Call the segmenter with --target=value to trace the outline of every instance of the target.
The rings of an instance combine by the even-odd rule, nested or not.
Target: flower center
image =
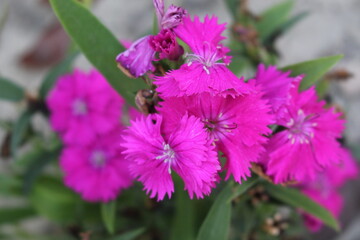
[[[107,158],[105,152],[101,150],[96,150],[94,151],[93,151],[90,157],[90,161],[93,167],[98,168],[103,168],[105,166]]]
[[[204,123],[205,127],[214,137],[214,141],[218,141],[224,137],[233,131],[235,129],[239,126],[235,123],[230,121],[232,119],[230,118],[224,118],[223,114],[221,112],[217,117],[216,119],[203,119],[202,122]]]
[[[161,155],[155,158],[163,161],[164,163],[168,164],[168,171],[170,175],[171,173],[171,165],[174,163],[176,159],[176,155],[174,151],[170,146],[171,145],[167,144],[163,143],[163,148],[162,155]]]
[[[222,60],[223,60],[225,56],[219,51],[221,51],[221,47],[220,46],[215,48],[210,46],[210,43],[206,42],[204,42],[203,48],[200,50],[198,54],[186,54],[188,66],[192,66],[190,65],[194,62],[197,62],[203,65],[203,67],[204,71],[208,74],[210,74],[209,68],[210,68],[217,64],[220,65],[227,65],[223,62],[218,62]]]
[[[287,124],[288,129],[289,131],[288,138],[291,139],[291,143],[293,144],[296,142],[300,142],[298,143],[302,144],[304,143],[309,144],[310,140],[314,137],[314,133],[313,129],[317,124],[310,120],[314,117],[310,115],[305,115],[304,111],[300,109],[295,117],[290,119],[290,120]]]
[[[72,110],[74,115],[78,116],[82,116],[87,114],[88,110],[87,105],[85,101],[81,99],[77,99],[73,102],[72,106]]]

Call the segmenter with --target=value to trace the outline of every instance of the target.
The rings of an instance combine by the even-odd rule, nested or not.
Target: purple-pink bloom
[[[338,217],[342,208],[343,204],[343,199],[339,192],[339,188],[341,188],[348,180],[355,179],[358,177],[359,168],[356,160],[352,156],[349,150],[342,148],[341,151],[341,162],[335,165],[331,165],[322,172],[318,174],[314,180],[301,183],[298,187],[300,188],[303,193],[327,209],[336,217]],[[322,221],[313,216],[309,213],[305,213],[303,214],[306,226],[312,231],[318,231],[323,225]]]
[[[183,64],[179,69],[170,71],[164,77],[158,77],[154,83],[158,85],[157,90],[162,97],[168,97],[187,96],[207,92],[215,95],[219,94],[225,96],[229,95],[234,96],[242,95],[254,91],[249,85],[245,83],[243,78],[240,79],[235,75],[226,67],[230,62],[230,57],[226,55],[230,50],[219,43],[225,38],[221,34],[225,28],[225,24],[218,24],[216,17],[209,18],[207,15],[202,23],[196,15],[193,22],[190,17],[184,17],[183,23],[177,26],[174,31],[179,38],[188,44],[193,53],[187,55],[187,63]]]
[[[334,217],[339,217],[340,214],[343,206],[343,199],[341,195],[335,190],[334,189],[330,191],[326,192],[321,192],[314,190],[309,189],[305,189],[301,191],[310,198],[317,203],[321,205],[333,214]],[[320,230],[323,225],[322,221],[308,213],[303,213],[303,216],[305,221],[305,225],[310,231],[315,232]]]
[[[183,48],[177,43],[176,36],[172,31],[167,29],[163,29],[158,35],[152,36],[150,38],[150,45],[153,49],[155,51],[159,54],[159,59],[156,60],[166,59],[164,58],[166,58],[170,60],[177,61],[184,52]]]
[[[169,57],[170,60],[177,60],[182,54],[182,48],[178,45],[174,36],[172,36],[172,29],[182,22],[183,17],[186,15],[186,11],[182,8],[171,5],[165,13],[163,0],[153,0],[160,27],[160,32],[158,35],[154,36],[149,35],[141,38],[136,41],[125,51],[119,54],[116,58],[116,60],[119,64],[119,66],[123,72],[130,76],[137,77],[143,76],[145,74],[150,71],[155,71],[155,68],[152,62]],[[160,59],[156,59],[155,56],[156,50],[160,55]],[[167,30],[170,32],[162,31],[162,30]]]
[[[65,147],[61,156],[60,164],[65,176],[64,182],[69,187],[81,195],[83,199],[93,202],[107,202],[116,199],[121,190],[128,187],[132,184],[132,178],[128,169],[128,164],[121,152],[123,149],[119,146],[122,141],[120,137],[120,133],[117,129],[111,133],[100,135],[93,141],[86,145],[70,145]]]
[[[291,91],[291,103],[286,108],[282,117],[275,123],[285,129],[282,130],[272,136],[267,146],[267,154],[264,158],[267,163],[267,173],[274,177],[275,183],[281,183],[291,180],[302,181],[314,178],[319,171],[326,167],[339,163],[341,156],[341,148],[337,139],[341,137],[341,134],[344,128],[344,120],[340,118],[341,113],[336,113],[334,108],[325,109],[325,101],[318,102],[314,87],[299,93],[296,91]]]
[[[136,41],[125,51],[121,53],[116,57],[116,61],[120,64],[122,68],[128,71],[131,75],[135,77],[139,77],[143,75],[149,71],[155,71],[155,67],[152,63],[155,57],[155,51],[150,45],[149,41],[151,36],[146,36],[141,38]]]
[[[220,167],[214,147],[208,137],[206,132],[203,128],[203,125],[197,117],[184,115],[180,120],[177,127],[170,134],[164,134],[162,130],[163,126],[162,121],[163,116],[156,114],[145,116],[131,122],[131,126],[127,129],[123,137],[125,142],[121,145],[126,149],[123,153],[129,162],[130,172],[144,184],[144,188],[151,198],[157,197],[158,201],[163,199],[167,193],[169,199],[174,191],[174,185],[171,174],[173,170],[181,177],[185,184],[185,190],[189,191],[188,192],[191,199],[195,194],[198,199],[209,194],[218,180],[218,172]]]
[[[164,1],[162,0],[153,0],[153,2],[158,21],[159,27],[161,29],[170,29],[174,28],[182,22],[183,17],[187,15],[187,11],[181,7],[179,7],[174,5],[170,5],[166,12],[165,11]]]
[[[188,97],[174,98],[165,98],[158,109],[164,117],[164,131],[170,131],[176,127],[181,117],[187,114],[195,116],[200,119],[209,136],[213,140],[217,150],[221,151],[227,159],[225,167],[227,170],[227,179],[232,175],[237,182],[241,182],[241,179],[244,179],[251,174],[250,170],[251,162],[257,162],[259,155],[264,149],[262,145],[268,140],[264,135],[272,133],[268,126],[272,121],[272,117],[269,113],[270,109],[264,100],[261,99],[261,93],[255,92],[252,94],[235,97],[228,96],[228,97],[215,96],[205,93]]]
[[[121,115],[121,111],[124,101],[112,88],[107,82],[105,78],[98,72],[94,70],[88,74],[84,73],[79,70],[75,70],[72,74],[68,74],[60,77],[47,98],[47,104],[51,113],[50,120],[53,129],[59,133],[65,143],[70,144],[84,144],[92,142],[96,139],[96,135],[109,132],[118,127]]]
[[[302,76],[294,77],[290,77],[290,72],[283,72],[277,69],[276,66],[271,66],[265,67],[265,64],[260,64],[257,71],[254,79],[249,81],[254,81],[257,87],[258,87],[264,91],[263,98],[268,100],[273,112],[277,117],[281,117],[286,106],[290,104],[291,96],[290,91],[297,88],[297,83],[302,80]]]

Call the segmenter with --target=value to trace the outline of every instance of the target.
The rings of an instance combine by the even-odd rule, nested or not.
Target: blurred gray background
[[[281,66],[324,56],[338,54],[345,54],[344,59],[335,67],[345,68],[354,75],[350,80],[339,83],[332,83],[331,90],[336,102],[346,110],[348,121],[346,135],[350,145],[360,146],[360,0],[297,0],[293,14],[305,11],[309,12],[308,16],[276,42],[282,56]],[[50,67],[24,67],[20,60],[24,57],[24,53],[31,51],[42,33],[55,20],[50,7],[47,6],[46,1],[38,0],[0,0],[0,15],[6,1],[10,8],[8,19],[5,26],[0,33],[0,74],[27,88],[31,94],[37,94],[38,85]],[[99,0],[94,6],[93,11],[101,20],[119,39],[134,40],[150,30],[153,20],[152,0]],[[327,230],[318,235],[316,239],[360,240],[360,182],[352,182],[345,187],[343,191],[347,199],[342,218],[344,230],[337,238],[334,232]],[[230,16],[227,11],[223,0],[175,0],[166,2],[184,6],[192,14],[197,14],[201,16],[212,14],[219,16],[221,22],[229,22]],[[0,102],[0,119],[15,119],[21,106]],[[255,13],[259,13],[268,7],[282,1],[274,0],[249,0],[251,8]],[[86,69],[90,67],[85,58],[81,57],[76,60],[76,65]],[[57,44],[62,47],[67,39],[59,35]],[[31,226],[43,226],[39,223],[30,222]],[[0,131],[0,140],[5,134]]]

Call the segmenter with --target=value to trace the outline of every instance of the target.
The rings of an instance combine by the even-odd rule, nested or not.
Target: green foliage
[[[110,234],[114,234],[115,230],[116,209],[116,201],[112,201],[110,202],[101,204],[101,213],[103,221],[104,224],[107,230]]]
[[[0,99],[9,101],[14,102],[18,102],[24,99],[25,95],[25,93],[24,89],[19,86],[11,81],[7,79],[0,77]]]
[[[261,17],[260,21],[256,24],[256,28],[259,32],[260,38],[262,41],[266,41],[271,35],[274,32],[284,24],[287,20],[294,5],[294,0],[287,0],[283,2],[274,6],[262,13],[260,17]]]
[[[55,83],[57,81],[58,77],[64,74],[69,71],[74,60],[78,55],[78,52],[73,52],[75,53],[72,53],[68,56],[60,63],[51,70],[49,72],[44,79],[40,87],[39,94],[41,99],[44,99]]]
[[[126,99],[129,104],[135,105],[134,100],[136,92],[140,89],[146,88],[146,85],[139,79],[131,79],[123,74],[121,72],[116,66],[115,58],[117,54],[125,50],[121,44],[103,24],[99,22],[91,12],[80,4],[73,0],[49,0],[56,14],[64,28],[87,58],[105,77],[114,88],[116,90]]]
[[[304,90],[317,83],[318,80],[327,72],[341,59],[342,59],[343,55],[334,55],[336,56],[325,57],[303,62],[296,64],[288,66],[282,68],[283,71],[291,71],[291,76],[296,76],[304,74],[305,76],[301,83],[300,90]]]
[[[76,222],[78,215],[77,207],[80,201],[79,197],[73,192],[69,189],[64,186],[62,182],[53,178],[48,177],[44,177],[36,181],[36,182],[30,196],[30,200],[37,213],[53,221],[60,223],[64,223],[68,224]]]
[[[231,201],[229,201],[232,195],[232,185],[230,181],[228,184],[217,197],[200,228],[197,238],[197,240],[227,240],[228,238],[230,226],[231,218]]]
[[[184,239],[191,240],[195,239],[194,232],[194,221],[195,215],[194,200],[191,200],[188,195],[183,189],[183,187],[178,186],[175,195],[174,193],[175,203],[175,210],[173,224],[171,231],[171,240],[180,240]]]
[[[5,208],[0,208],[0,224],[8,224],[17,222],[33,216],[35,215],[35,214],[34,210],[30,207],[9,207]]]
[[[26,132],[29,130],[31,119],[34,113],[35,112],[27,108],[20,116],[15,123],[13,127],[12,132],[10,144],[10,147],[12,156],[16,156],[17,150],[26,135]]]
[[[25,194],[29,194],[31,190],[36,179],[38,178],[45,168],[47,166],[54,160],[58,160],[58,156],[60,155],[61,147],[60,145],[59,145],[52,149],[42,149],[44,148],[39,149],[33,154],[29,155],[29,158],[26,160],[30,161],[30,163],[27,167],[24,173],[23,178],[23,191]]]
[[[141,228],[137,229],[130,231],[127,232],[117,236],[110,239],[108,240],[134,240],[142,234],[144,233],[145,229],[146,228]]]
[[[236,186],[233,190],[233,194],[232,194],[230,199],[228,200],[230,201],[242,195],[252,187],[259,181],[259,178],[257,176],[253,176],[246,181],[244,181],[240,184]]]
[[[326,224],[327,226],[331,227],[339,232],[340,227],[338,222],[330,212],[297,190],[292,188],[279,186],[280,185],[275,185],[267,183],[266,186],[267,191],[271,196],[280,201],[296,208],[299,208],[312,215],[316,217]]]

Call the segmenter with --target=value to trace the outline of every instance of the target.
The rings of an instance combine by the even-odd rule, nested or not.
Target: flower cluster
[[[148,76],[153,80],[154,87],[161,99],[156,107],[156,112],[133,121],[123,136],[124,156],[128,160],[131,174],[141,182],[150,196],[162,200],[166,194],[170,197],[174,189],[171,175],[173,170],[182,178],[191,198],[195,195],[200,198],[208,194],[220,179],[219,172],[226,171],[225,181],[232,176],[236,182],[240,183],[251,175],[251,165],[256,162],[275,183],[304,182],[312,181],[329,169],[341,163],[344,150],[338,141],[344,128],[344,121],[334,108],[327,107],[324,101],[319,101],[314,87],[300,92],[300,86],[303,76],[291,77],[289,72],[281,72],[274,66],[267,67],[260,65],[253,79],[247,81],[231,72],[227,66],[231,61],[231,56],[227,55],[230,50],[221,43],[225,38],[222,34],[225,29],[225,24],[220,24],[215,16],[206,16],[203,21],[196,16],[192,18],[181,8],[172,6],[168,9],[173,15],[164,13],[163,1],[154,0],[161,32],[155,36],[149,36],[136,41],[128,50],[118,55],[117,60],[123,69],[136,77],[151,72]],[[156,69],[152,62],[167,59],[181,63],[179,68],[170,70],[165,73]],[[184,52],[177,43],[177,38],[185,43],[189,52]],[[224,157],[225,163],[221,163],[219,156]],[[176,16],[172,19],[165,17],[171,15]],[[141,65],[135,62],[140,59]]]
[[[224,181],[233,178],[239,185],[252,174],[251,168],[255,163],[275,184],[294,183],[304,193],[330,210],[334,215],[338,215],[341,208],[341,197],[337,192],[347,179],[357,176],[357,167],[350,154],[339,142],[344,128],[344,121],[341,114],[318,98],[314,86],[304,91],[300,87],[303,76],[293,77],[290,72],[282,72],[275,67],[260,64],[253,78],[248,80],[235,75],[228,67],[231,62],[230,50],[223,45],[225,24],[219,24],[216,16],[207,16],[203,19],[189,16],[185,9],[172,5],[166,9],[162,0],[154,0],[159,31],[156,35],[149,35],[127,45],[127,49],[116,57],[119,68],[130,77],[146,76],[150,89],[141,91],[150,92],[156,100],[152,106],[141,114],[132,109],[126,114],[131,116],[130,126],[126,127],[120,121],[124,113],[124,100],[115,93],[98,72],[94,71],[87,75],[78,71],[60,78],[47,100],[51,113],[51,124],[60,135],[65,145],[61,159],[61,166],[65,174],[65,183],[89,201],[108,201],[114,199],[122,189],[130,186],[133,179],[140,181],[151,198],[164,199],[166,195],[170,198],[175,190],[173,175],[177,174],[182,180],[190,198],[202,198],[210,193],[220,180],[224,171]],[[316,218],[305,214],[307,225],[314,231],[322,225]]]
[[[87,74],[77,70],[71,74],[65,75],[59,78],[55,86],[47,98],[47,104],[51,113],[50,119],[53,129],[59,133],[65,145],[63,151],[60,164],[65,174],[65,184],[77,192],[81,194],[84,199],[90,201],[101,201],[105,202],[116,198],[121,189],[128,187],[132,184],[132,179],[127,169],[128,164],[121,153],[122,149],[119,144],[122,141],[120,132],[124,128],[120,121],[122,116],[122,109],[124,101],[111,87],[100,73],[93,71]]]

